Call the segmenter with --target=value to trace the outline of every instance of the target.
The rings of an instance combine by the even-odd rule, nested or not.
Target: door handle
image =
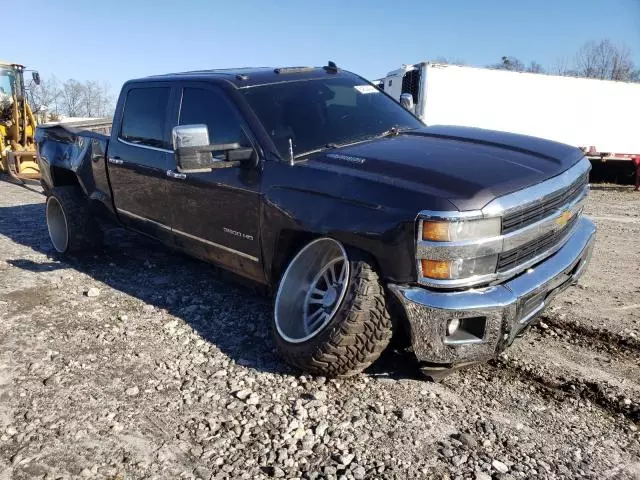
[[[123,165],[124,163],[124,161],[118,157],[109,157],[108,160],[109,163],[117,165]]]
[[[179,173],[172,170],[167,170],[166,173],[167,176],[172,178],[181,179],[186,179],[186,174],[182,173]]]

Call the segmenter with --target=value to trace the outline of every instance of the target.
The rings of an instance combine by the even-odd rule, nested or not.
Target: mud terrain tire
[[[60,254],[64,254],[94,249],[102,244],[102,232],[93,217],[88,207],[87,200],[79,186],[63,186],[53,188],[48,191],[45,212],[48,231],[54,249]]]
[[[392,324],[385,300],[384,290],[373,264],[366,255],[356,249],[346,249],[338,242],[329,238],[322,238],[313,241],[303,248],[292,260],[282,276],[275,304],[272,331],[275,342],[282,357],[290,364],[309,373],[331,377],[353,375],[359,373],[374,362],[386,348],[392,336]],[[283,309],[283,302],[295,303],[290,298],[299,290],[309,289],[318,284],[307,285],[302,281],[293,291],[291,283],[296,283],[297,278],[291,278],[297,264],[311,261],[303,257],[315,258],[323,253],[313,252],[323,243],[328,248],[344,256],[342,261],[348,265],[344,277],[347,282],[339,304],[325,324],[310,336],[302,334],[293,339],[286,333],[300,330],[295,323],[303,322],[303,318],[278,318],[287,310],[291,316],[292,309]],[[330,261],[337,261],[329,255]]]

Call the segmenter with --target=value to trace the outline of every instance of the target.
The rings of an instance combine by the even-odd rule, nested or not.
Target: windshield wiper
[[[328,143],[321,147],[298,154],[297,154],[292,158],[296,159],[316,153],[318,153],[328,149],[334,149],[356,144],[374,139],[390,137],[396,136],[407,131],[415,130],[417,128],[399,128],[397,125],[379,134],[371,135],[366,136],[366,137],[348,141],[341,143]]]
[[[323,151],[329,149],[333,149],[338,148],[341,146],[340,145],[333,143],[329,143],[325,145],[324,146],[295,155],[294,158],[295,159],[306,156]]]
[[[396,125],[385,131],[379,134],[372,137],[370,138],[380,138],[393,137],[405,132],[417,129],[415,128],[400,128]]]
[[[381,133],[377,134],[368,135],[360,138],[350,140],[346,142],[339,144],[332,143],[327,145],[335,148],[342,147],[356,144],[376,139],[396,136],[402,133],[417,129],[412,127],[410,128],[400,128],[396,125],[385,131]]]

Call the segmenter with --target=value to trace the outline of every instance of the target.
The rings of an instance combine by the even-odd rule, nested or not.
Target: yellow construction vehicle
[[[16,181],[33,180],[39,179],[39,169],[36,159],[34,140],[36,124],[36,119],[26,97],[24,78],[25,66],[0,61],[0,171],[7,173]],[[39,86],[40,80],[38,72],[32,72],[33,82]]]

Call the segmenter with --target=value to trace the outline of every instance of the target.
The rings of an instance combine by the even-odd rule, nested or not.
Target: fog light
[[[447,324],[447,335],[450,336],[454,335],[455,333],[458,329],[460,325],[460,321],[457,317],[453,319],[449,320]]]
[[[470,317],[450,319],[447,323],[447,330],[443,340],[445,345],[457,345],[481,343],[484,341],[487,324],[487,317],[483,316]]]

